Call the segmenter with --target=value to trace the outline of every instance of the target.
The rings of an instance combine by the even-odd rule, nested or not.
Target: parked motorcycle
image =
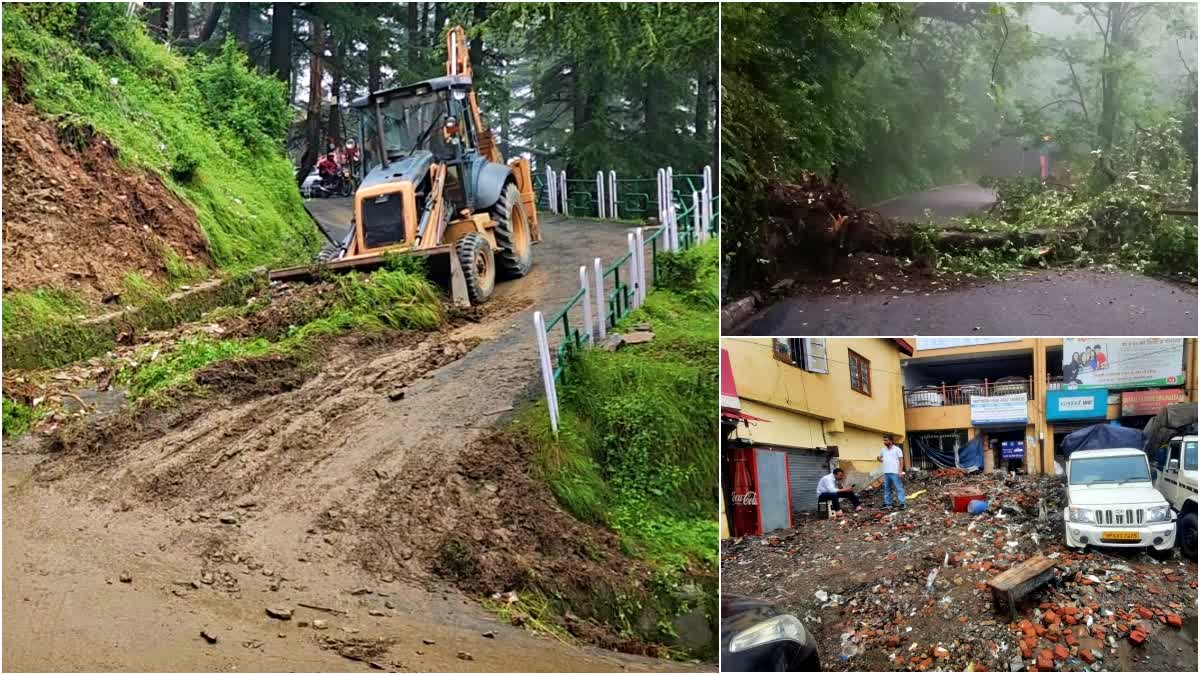
[[[333,176],[326,178],[319,177],[309,179],[305,183],[308,195],[315,198],[346,197],[353,195],[358,186],[356,181],[349,167],[343,167]]]

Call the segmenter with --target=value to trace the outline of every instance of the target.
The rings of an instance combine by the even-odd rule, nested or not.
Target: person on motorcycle
[[[339,177],[339,166],[333,152],[324,155],[317,165],[318,173],[323,184],[328,187],[334,185]]]

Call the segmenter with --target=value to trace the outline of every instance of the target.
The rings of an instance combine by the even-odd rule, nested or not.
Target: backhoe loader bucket
[[[458,306],[469,308],[470,304],[466,281],[460,262],[452,247],[444,245],[425,249],[407,251],[397,255],[408,255],[419,256],[425,259],[426,277],[446,290],[452,302]],[[292,267],[269,272],[269,279],[273,281],[302,281],[315,279],[326,273],[340,273],[354,270],[367,272],[384,266],[388,256],[384,254],[370,254],[359,256],[349,257],[325,263]]]

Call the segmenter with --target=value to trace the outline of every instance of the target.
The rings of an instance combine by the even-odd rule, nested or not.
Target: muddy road
[[[1059,334],[1068,328],[1074,332],[1139,335],[1149,334],[1188,335],[1196,329],[1197,288],[1123,272],[1102,272],[1090,270],[1042,270],[1017,273],[1007,280],[933,292],[905,290],[882,292],[812,294],[786,298],[760,311],[739,326],[724,329],[727,334],[760,335],[877,335],[896,334],[944,335]]]
[[[477,319],[429,334],[405,334],[384,343],[343,338],[319,368],[266,394],[216,397],[145,420],[100,419],[65,452],[28,439],[4,448],[4,591],[3,665],[6,670],[249,671],[409,670],[414,671],[558,671],[695,670],[697,666],[628,655],[563,642],[509,625],[468,597],[427,574],[428,562],[399,549],[391,573],[370,573],[358,556],[386,477],[422,472],[433,477],[451,472],[460,453],[538,391],[531,311],[555,311],[577,288],[577,268],[597,255],[609,260],[625,251],[625,227],[546,218],[530,276],[502,285]],[[291,609],[291,620],[270,618],[267,607]],[[434,503],[429,517],[454,518]],[[275,375],[266,372],[254,384],[269,387]],[[211,645],[200,631],[217,637]]]

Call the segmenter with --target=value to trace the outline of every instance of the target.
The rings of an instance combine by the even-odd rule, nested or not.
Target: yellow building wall
[[[905,420],[906,428],[909,432],[967,428],[971,426],[970,405],[951,405],[945,406],[914,408],[906,409]]]
[[[848,339],[828,338],[826,342],[829,373],[812,373],[775,359],[771,338],[722,338],[722,347],[728,351],[743,412],[771,421],[739,426],[735,436],[759,443],[809,448],[837,446],[840,465],[849,470],[868,472],[878,466],[877,456],[885,433],[903,443],[905,428],[899,349],[893,341],[878,338]],[[850,349],[869,361],[871,369],[871,397],[850,389],[849,358]]]

